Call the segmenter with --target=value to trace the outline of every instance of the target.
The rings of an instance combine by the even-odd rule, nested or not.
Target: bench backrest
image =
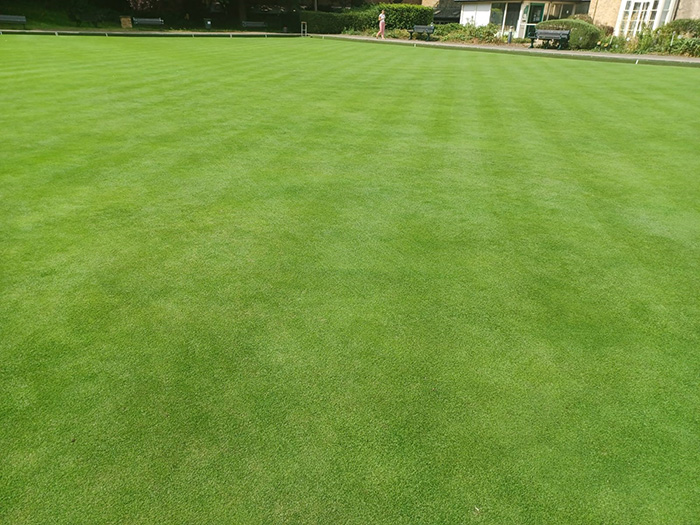
[[[17,23],[26,24],[26,18],[25,16],[13,15],[0,15],[0,22]]]
[[[163,19],[159,18],[133,18],[133,23],[139,25],[164,25],[164,23]]]
[[[266,22],[254,21],[243,21],[242,24],[243,27],[267,27],[267,23]]]
[[[543,39],[552,38],[557,39],[566,38],[568,39],[570,35],[570,30],[544,30],[536,29],[536,35],[538,39]]]
[[[421,33],[427,33],[432,34],[434,31],[434,26],[422,25],[414,25],[413,30],[414,32]]]

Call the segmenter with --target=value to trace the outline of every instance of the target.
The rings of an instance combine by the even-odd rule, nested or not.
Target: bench
[[[412,30],[410,29],[408,30],[409,34],[409,39],[412,39],[414,33],[419,34],[425,34],[426,40],[430,41],[430,35],[434,33],[434,26],[430,25],[414,25]]]
[[[557,49],[562,49],[568,45],[571,31],[569,30],[548,30],[536,29],[535,34],[530,36],[531,42],[530,48],[533,48],[535,40],[541,40],[545,43],[545,47],[549,47],[549,41],[557,41],[558,43]]]
[[[133,17],[132,20],[134,25],[144,25],[159,26],[163,26],[164,22],[162,18],[137,18]]]
[[[26,30],[26,17],[17,15],[0,15],[0,23],[17,24],[22,24]]]
[[[267,23],[263,21],[242,21],[242,27],[245,28],[267,28]]]

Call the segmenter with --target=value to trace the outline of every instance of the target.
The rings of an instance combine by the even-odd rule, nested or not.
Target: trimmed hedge
[[[379,4],[367,8],[352,10],[342,13],[332,13],[307,11],[301,12],[301,21],[307,22],[309,33],[338,34],[348,29],[359,31],[370,29],[378,29],[378,16],[383,8],[386,13],[386,24],[387,30],[402,29],[412,29],[414,25],[430,25],[433,21],[433,9],[425,6],[402,4]]]
[[[412,29],[414,25],[431,25],[433,22],[433,17],[434,11],[432,7],[418,5],[404,4],[379,4],[373,9],[368,9],[375,12],[373,19],[373,26],[378,24],[377,18],[383,8],[386,13],[386,24],[387,28],[396,29]]]
[[[560,20],[552,20],[541,22],[537,25],[537,29],[548,29],[571,30],[569,45],[570,49],[593,49],[603,36],[603,32],[597,27],[582,20],[570,19],[562,19]]]

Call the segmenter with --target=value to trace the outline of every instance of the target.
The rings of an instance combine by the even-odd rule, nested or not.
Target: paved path
[[[643,55],[585,51],[558,50],[537,48],[529,49],[529,44],[491,45],[454,43],[419,40],[407,40],[393,39],[379,40],[372,37],[349,35],[310,35],[314,38],[322,38],[352,40],[388,44],[447,48],[452,49],[464,49],[477,51],[521,54],[562,58],[582,59],[647,64],[662,64],[695,67],[700,67],[700,58],[671,55],[655,55],[647,54]]]

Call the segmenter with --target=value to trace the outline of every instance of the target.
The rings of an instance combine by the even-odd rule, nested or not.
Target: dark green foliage
[[[601,29],[582,20],[570,19],[562,19],[560,20],[551,20],[542,22],[536,25],[538,29],[552,29],[571,30],[569,48],[574,49],[593,49],[604,35]]]
[[[347,22],[347,17],[343,14],[339,14],[317,11],[306,11],[301,13],[301,21],[307,23],[309,33],[337,34],[341,33],[346,26]]]
[[[433,20],[433,10],[429,7],[399,4],[379,4],[370,7],[341,13],[305,12],[301,13],[301,20],[307,22],[309,32],[315,33],[338,34],[347,29],[361,31],[378,27],[378,16],[383,8],[386,13],[387,29],[409,29],[416,25],[430,25]]]
[[[406,4],[380,4],[369,11],[376,11],[377,16],[374,17],[375,22],[380,11],[384,8],[387,18],[387,27],[393,29],[411,29],[415,25],[430,25],[433,21],[433,9],[430,7]]]

